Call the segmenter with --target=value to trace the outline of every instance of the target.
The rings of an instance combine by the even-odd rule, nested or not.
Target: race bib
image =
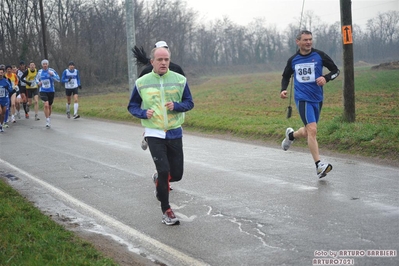
[[[4,87],[0,87],[0,97],[6,97],[6,92],[5,94],[6,89]]]
[[[43,88],[47,89],[51,87],[51,83],[50,80],[45,79],[47,80],[42,80],[42,88]]]
[[[65,87],[68,88],[77,88],[78,86],[76,80],[77,79],[71,79],[71,80],[66,83],[65,82]]]
[[[304,83],[315,82],[315,64],[313,63],[305,63],[303,64],[299,64],[295,65],[296,80],[301,83]]]

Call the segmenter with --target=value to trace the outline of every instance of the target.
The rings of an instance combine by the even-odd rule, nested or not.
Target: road
[[[216,138],[212,138],[186,133],[183,138],[185,155],[185,173],[181,182],[174,183],[170,198],[171,204],[182,225],[169,227],[162,224],[160,206],[154,195],[154,186],[150,178],[155,169],[148,150],[144,152],[140,147],[143,131],[141,127],[130,123],[120,123],[83,118],[76,120],[68,119],[63,115],[53,114],[52,119],[52,129],[45,129],[45,121],[20,120],[0,135],[0,171],[9,176],[9,183],[18,190],[36,195],[35,203],[40,208],[55,212],[86,230],[112,236],[115,240],[125,244],[130,251],[144,256],[154,262],[170,265],[318,265],[329,262],[362,265],[398,265],[399,233],[399,168],[374,164],[344,157],[325,157],[334,167],[325,179],[318,181],[310,154],[296,150],[294,145],[286,153],[277,146],[273,147]]]

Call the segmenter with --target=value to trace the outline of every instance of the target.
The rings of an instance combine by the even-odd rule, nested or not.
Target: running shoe
[[[172,209],[169,208],[163,215],[162,219],[162,223],[166,224],[167,225],[179,225],[180,223],[180,222],[172,210]]]
[[[29,119],[29,114],[27,112],[25,115],[26,120],[27,119]]]
[[[65,113],[67,114],[67,118],[70,119],[70,112]]]
[[[148,144],[145,138],[144,138],[141,143],[141,147],[144,151],[145,150],[148,148]]]
[[[4,122],[3,124],[3,128],[9,128],[9,126],[7,122]]]
[[[290,148],[290,145],[295,141],[293,140],[289,140],[289,134],[295,131],[291,128],[287,128],[286,131],[285,135],[285,139],[283,140],[281,145],[283,150],[286,151]]]
[[[73,117],[73,119],[77,119],[81,117],[80,116],[79,114],[75,114]]]
[[[21,119],[21,116],[19,111],[18,110],[17,114],[16,114],[18,119]]]
[[[15,117],[13,115],[11,118],[11,122],[14,123],[16,123]]]
[[[333,168],[331,164],[324,162],[319,162],[318,167],[316,169],[317,175],[319,179],[320,179],[326,176],[332,169]]]
[[[35,121],[41,120],[40,119],[40,117],[39,119],[38,114],[35,114]]]
[[[3,128],[0,124],[0,132],[4,132]]]
[[[46,128],[50,128],[51,126],[49,122],[46,123]]]
[[[29,105],[27,103],[26,108],[26,112],[29,113],[30,109]],[[28,116],[29,118],[29,115]]]

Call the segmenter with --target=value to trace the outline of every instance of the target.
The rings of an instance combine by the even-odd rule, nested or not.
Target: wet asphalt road
[[[167,265],[319,265],[327,263],[349,265],[398,265],[399,235],[399,168],[383,166],[346,158],[325,157],[334,167],[324,180],[318,180],[310,154],[297,151],[294,146],[286,153],[277,146],[269,147],[254,144],[192,135],[186,132],[184,137],[185,173],[181,182],[172,184],[174,189],[170,196],[171,205],[181,222],[180,226],[168,227],[162,224],[160,206],[154,195],[154,186],[150,177],[155,170],[149,152],[141,150],[142,127],[131,124],[87,119],[69,120],[62,115],[52,115],[52,129],[46,129],[44,120],[36,121],[22,119],[1,134],[0,171],[16,178],[8,181],[17,189],[51,198],[53,206],[60,215],[71,216],[64,205],[79,213],[69,218],[89,230],[101,229],[102,233],[116,236],[129,245],[129,249]]]

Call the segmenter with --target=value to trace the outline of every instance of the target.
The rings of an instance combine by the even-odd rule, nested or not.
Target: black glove
[[[69,76],[68,81],[71,81],[72,77],[70,77]]]
[[[82,89],[82,86],[80,85],[79,84],[78,89]]]

